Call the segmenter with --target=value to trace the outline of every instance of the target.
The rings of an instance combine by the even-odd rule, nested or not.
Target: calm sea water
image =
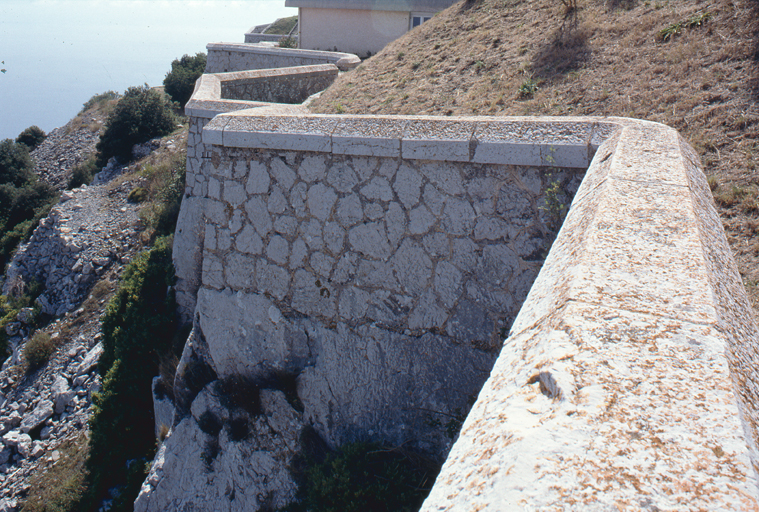
[[[243,42],[245,32],[252,26],[270,22],[280,17],[297,15],[297,9],[284,8],[284,0],[248,0],[244,1],[202,0],[0,0],[0,60],[7,72],[0,75],[0,139],[16,137],[24,128],[35,124],[47,131],[64,124],[75,115],[92,95],[109,90],[120,92],[133,85],[161,85],[173,59],[203,51],[208,42]]]

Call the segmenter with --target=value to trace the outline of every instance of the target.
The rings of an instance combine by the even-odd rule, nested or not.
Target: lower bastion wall
[[[249,43],[211,43],[207,45],[207,58],[206,73],[221,73],[248,70],[279,68],[297,66],[307,66],[321,64],[335,64],[342,72],[355,68],[361,61],[356,55],[338,52],[281,48]]]
[[[686,509],[757,510],[757,378],[756,327],[695,152],[672,129],[655,123],[615,118],[455,118],[310,115],[300,107],[222,99],[220,82],[204,76],[187,108],[191,119],[186,188],[174,244],[178,300],[193,328],[177,372],[174,427],[161,447],[135,506],[137,511],[179,508],[258,510],[282,507],[294,498],[297,486],[289,468],[312,428],[331,447],[357,439],[411,447],[444,458],[452,444],[447,431],[478,396],[422,510],[527,510]],[[223,398],[231,383],[238,388],[254,382],[259,390],[260,409],[246,412]],[[558,236],[557,204],[573,202]]]

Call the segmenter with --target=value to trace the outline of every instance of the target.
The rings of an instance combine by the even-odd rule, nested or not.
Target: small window
[[[411,27],[412,29],[431,19],[432,16],[418,15],[412,15],[411,20]]]

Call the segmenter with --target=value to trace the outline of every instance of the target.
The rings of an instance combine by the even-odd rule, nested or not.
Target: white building
[[[430,18],[436,13],[452,5],[457,0],[286,0],[285,5],[289,7],[299,7],[299,34],[300,48],[319,50],[334,50],[351,53],[364,57],[378,52],[387,44]]]

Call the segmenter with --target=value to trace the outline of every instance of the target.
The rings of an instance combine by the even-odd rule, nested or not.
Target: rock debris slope
[[[39,224],[28,242],[19,247],[10,264],[4,282],[3,293],[10,293],[36,279],[45,289],[36,302],[42,312],[59,318],[39,330],[49,335],[58,348],[47,363],[34,372],[26,371],[22,355],[33,331],[31,308],[25,308],[8,327],[10,355],[0,369],[0,511],[16,511],[31,487],[30,478],[49,469],[62,455],[62,447],[87,440],[93,393],[100,389],[100,377],[97,371],[97,362],[102,352],[100,318],[123,268],[141,248],[138,206],[127,201],[128,194],[140,179],[132,173],[141,167],[138,163],[127,168],[110,165],[97,176],[94,185],[63,192],[60,201]],[[55,130],[33,154],[40,178],[60,189],[68,182],[73,166],[86,159],[98,139],[89,126],[72,122],[66,127]],[[175,137],[148,144],[150,151],[160,147],[167,151],[177,151],[181,141]]]

